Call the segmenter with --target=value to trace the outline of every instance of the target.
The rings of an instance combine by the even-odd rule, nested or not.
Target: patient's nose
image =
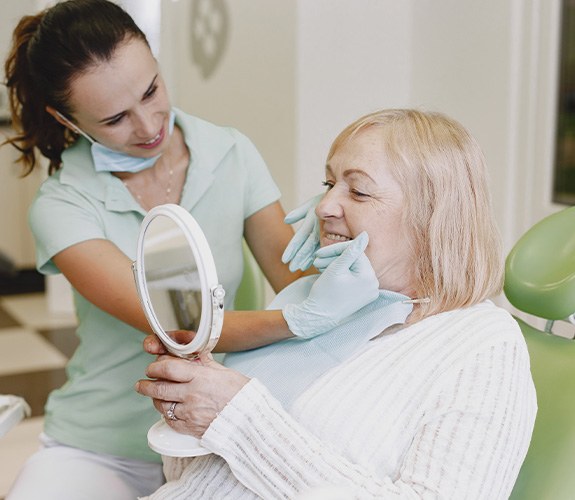
[[[333,188],[326,192],[322,199],[316,207],[316,215],[321,219],[326,219],[332,217],[343,217],[343,209],[341,204],[339,201],[339,196],[335,186]]]

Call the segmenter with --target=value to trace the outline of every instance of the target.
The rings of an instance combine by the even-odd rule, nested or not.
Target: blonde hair
[[[434,314],[476,304],[501,291],[503,280],[503,260],[500,237],[492,212],[484,156],[477,142],[460,123],[442,114],[405,109],[392,109],[374,112],[359,119],[344,129],[334,141],[328,155],[328,161],[340,146],[368,127],[379,127],[387,148],[385,161],[403,191],[405,203],[404,222],[408,229],[414,267],[413,284],[417,297],[428,297],[430,301],[417,307],[409,321],[415,321]]]

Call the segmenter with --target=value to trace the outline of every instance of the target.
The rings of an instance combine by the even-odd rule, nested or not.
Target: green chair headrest
[[[570,207],[543,219],[524,234],[511,251],[506,260],[504,292],[510,303],[520,310],[542,318],[554,320],[563,319],[575,312],[575,207]]]

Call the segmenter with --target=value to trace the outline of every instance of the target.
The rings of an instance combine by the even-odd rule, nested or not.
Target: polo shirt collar
[[[215,180],[215,171],[236,143],[232,135],[226,132],[222,128],[193,116],[187,115],[174,107],[176,115],[176,122],[183,132],[185,142],[190,152],[190,159],[185,186],[182,194],[181,205],[189,211],[199,201]]]

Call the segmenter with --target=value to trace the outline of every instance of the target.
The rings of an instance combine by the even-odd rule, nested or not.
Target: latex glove
[[[299,207],[293,210],[287,214],[284,220],[287,224],[293,224],[303,219],[303,222],[296,232],[286,248],[282,256],[282,262],[289,263],[289,268],[292,273],[298,270],[306,271],[313,262],[315,253],[319,246],[319,222],[315,212],[315,208],[324,195],[320,193]]]
[[[300,338],[311,338],[330,330],[342,322],[348,317],[377,298],[379,294],[379,283],[375,273],[364,251],[368,243],[368,234],[364,232],[355,238],[339,256],[335,258],[314,283],[307,298],[301,304],[287,304],[282,311],[283,315],[292,333]]]
[[[351,241],[346,241],[332,244],[317,250],[313,264],[321,273],[338,257],[342,254],[344,250],[348,248],[355,240],[349,240]]]

